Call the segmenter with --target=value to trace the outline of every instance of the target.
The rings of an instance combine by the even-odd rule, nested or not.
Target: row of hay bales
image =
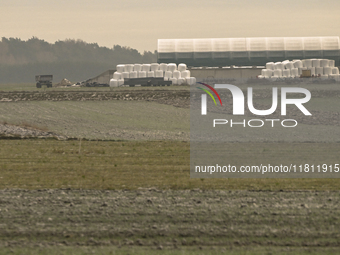
[[[144,78],[148,77],[153,78],[153,77],[164,78],[165,81],[172,81],[172,85],[193,85],[196,83],[196,79],[190,75],[190,71],[187,68],[186,64],[179,64],[178,66],[174,63],[168,63],[170,64],[162,63],[161,64],[155,63],[150,64],[120,64],[116,66],[116,73],[115,71],[112,78],[110,81],[110,87],[116,87],[124,85],[124,79],[133,78]]]
[[[282,78],[297,78],[301,77],[303,70],[310,70],[312,77],[319,77],[322,79],[328,79],[330,78],[335,80],[340,81],[340,76],[338,67],[335,67],[335,61],[326,59],[305,59],[301,60],[294,60],[292,61],[286,60],[282,62],[275,62],[277,63],[269,62],[266,64],[266,68],[261,70],[261,75],[257,78],[269,78],[273,79]]]

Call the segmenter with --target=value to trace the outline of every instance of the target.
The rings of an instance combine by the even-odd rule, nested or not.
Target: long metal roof
[[[248,51],[252,52],[267,51],[305,51],[336,50],[340,50],[340,42],[339,37],[332,36],[334,37],[268,37],[246,38],[220,38],[198,39],[158,39],[158,53],[185,52],[243,52]]]

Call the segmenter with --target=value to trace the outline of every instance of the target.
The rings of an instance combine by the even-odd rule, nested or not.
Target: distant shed
[[[86,81],[87,84],[105,84],[109,85],[110,83],[110,79],[112,79],[113,75],[113,73],[117,70],[108,70],[104,72],[93,78],[91,78],[87,80]]]

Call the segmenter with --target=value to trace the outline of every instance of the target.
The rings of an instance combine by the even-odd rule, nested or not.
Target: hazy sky
[[[59,0],[0,0],[0,29],[1,37],[14,37],[26,40],[34,36],[52,43],[58,40],[71,39],[81,39],[90,43],[96,42],[101,46],[111,47],[116,44],[132,47],[142,52],[146,50],[153,51],[157,49],[157,39],[249,37],[322,36],[340,36],[340,0],[209,0],[174,0],[170,1],[152,0]]]

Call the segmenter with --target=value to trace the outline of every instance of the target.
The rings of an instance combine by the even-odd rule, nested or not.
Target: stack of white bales
[[[190,72],[187,68],[186,64],[179,64],[177,68],[177,65],[173,63],[171,63],[167,65],[167,69],[165,72],[164,76],[164,80],[171,80],[172,82],[172,84],[182,85],[183,84],[193,85],[196,83],[196,79],[194,77],[190,77]]]
[[[187,68],[186,64],[181,64],[177,65],[173,63],[166,64],[164,63],[159,64],[157,63],[150,64],[133,64],[117,65],[116,70],[113,75],[112,79],[110,81],[110,87],[116,87],[124,84],[124,78],[136,78],[153,77],[164,78],[164,80],[171,80],[172,84],[179,85],[185,84],[192,85],[196,84],[196,80],[194,77],[190,77],[190,72]]]
[[[339,69],[335,65],[335,61],[326,59],[305,59],[303,60],[295,60],[291,61],[287,60],[280,62],[272,63],[274,62],[269,62],[266,64],[266,68],[261,70],[261,75],[258,76],[258,78],[274,79],[281,78],[293,78],[300,77],[302,73],[302,70],[311,70],[311,76],[318,76],[322,78],[322,79],[326,79],[331,78],[340,81]]]

